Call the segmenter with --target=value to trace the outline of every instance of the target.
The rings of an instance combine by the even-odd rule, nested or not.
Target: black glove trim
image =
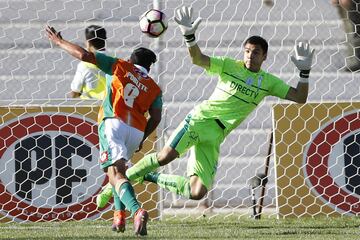
[[[185,41],[188,43],[195,41],[195,34],[192,34],[188,35],[184,35]]]
[[[310,70],[301,70],[299,76],[300,74],[300,78],[309,78]]]

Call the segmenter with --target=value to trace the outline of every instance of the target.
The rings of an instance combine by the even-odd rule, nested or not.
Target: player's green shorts
[[[187,172],[188,176],[196,175],[200,178],[204,186],[209,190],[211,187],[216,173],[218,161],[220,145],[223,141],[225,136],[224,131],[214,119],[201,120],[201,121],[192,119],[190,114],[185,119],[172,134],[166,145],[170,146],[176,150],[181,155],[187,152],[191,147],[191,155],[189,161],[188,159]]]

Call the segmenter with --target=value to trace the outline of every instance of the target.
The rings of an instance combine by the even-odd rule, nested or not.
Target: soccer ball
[[[162,12],[158,10],[154,9],[151,9],[146,12],[140,17],[140,28],[142,32],[146,34],[150,37],[155,38],[161,36],[166,30],[168,26],[166,15]]]

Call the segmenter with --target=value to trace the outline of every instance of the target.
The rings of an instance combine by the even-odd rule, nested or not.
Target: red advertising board
[[[106,181],[105,175],[98,165],[99,152],[98,148],[97,125],[94,120],[74,113],[46,112],[24,114],[4,122],[0,128],[0,173],[0,202],[2,206],[1,211],[5,216],[18,220],[38,221],[47,220],[67,220],[71,219],[78,220],[95,216],[99,214],[94,199]]]
[[[310,103],[305,105],[295,104],[277,104],[274,108],[275,142],[275,167],[277,191],[277,203],[280,217],[303,216],[338,216],[342,215],[359,216],[360,210],[360,103]]]

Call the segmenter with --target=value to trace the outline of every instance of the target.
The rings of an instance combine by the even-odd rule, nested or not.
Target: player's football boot
[[[134,216],[134,231],[137,236],[139,235],[142,236],[147,235],[147,222],[149,217],[147,211],[141,208],[137,210]]]
[[[121,210],[115,210],[114,213],[112,228],[113,231],[120,232],[124,232],[125,230],[126,219],[126,215],[125,211]]]
[[[106,206],[106,205],[110,200],[113,195],[112,190],[112,185],[109,183],[108,183],[97,196],[96,199],[96,203],[98,208],[102,208]]]

